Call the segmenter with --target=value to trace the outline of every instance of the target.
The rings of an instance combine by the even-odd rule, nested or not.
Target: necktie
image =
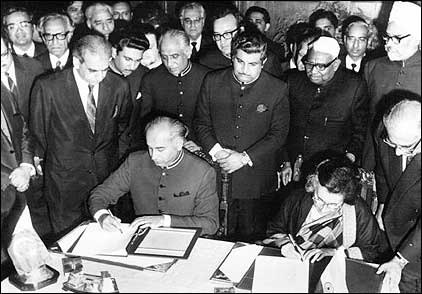
[[[25,53],[21,56],[26,57],[30,58],[28,57],[30,56],[26,53]]]
[[[92,133],[95,133],[95,124],[96,108],[93,91],[94,86],[93,85],[89,85],[89,91],[87,103],[87,116]]]
[[[196,57],[198,53],[197,48],[196,50],[196,46],[197,42],[191,42],[192,48],[193,46],[192,53],[192,57],[195,58],[196,58]]]
[[[354,63],[352,63],[351,65],[352,67],[352,69],[355,73],[356,71],[356,67],[358,66]]]
[[[10,133],[7,122],[5,118],[5,116],[2,108],[1,111],[1,129],[11,143],[11,138]]]
[[[61,63],[62,62],[58,61],[56,63],[55,71],[61,70]]]

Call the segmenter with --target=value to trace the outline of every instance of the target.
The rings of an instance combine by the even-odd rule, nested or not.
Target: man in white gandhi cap
[[[371,120],[369,125],[372,129],[379,124],[386,100],[382,98],[393,90],[398,89],[407,90],[415,93],[421,96],[421,53],[420,49],[421,37],[421,7],[415,3],[407,2],[395,1],[392,8],[387,28],[383,37],[385,44],[385,49],[388,55],[371,61],[366,64],[364,72],[365,81],[367,81],[370,98],[370,114]],[[373,170],[375,165],[374,152],[372,141],[368,138],[365,142],[362,161],[364,169]],[[367,131],[369,137],[372,130]],[[379,218],[382,211],[379,212]]]
[[[293,167],[298,166],[299,158],[302,157],[304,161],[302,167],[301,180],[306,180],[307,173],[315,171],[315,165],[318,161],[318,155],[327,150],[343,153],[353,162],[360,162],[361,153],[367,127],[368,105],[367,85],[361,76],[340,66],[341,62],[338,57],[340,49],[337,39],[326,36],[322,36],[308,45],[309,49],[307,54],[303,57],[302,61],[305,67],[305,71],[290,73],[288,77],[290,108],[290,129],[295,131],[289,133],[286,146],[286,150],[283,154],[283,161],[281,173],[283,185],[285,185],[292,180]],[[295,181],[299,177],[293,177]],[[296,167],[294,173],[298,172]]]

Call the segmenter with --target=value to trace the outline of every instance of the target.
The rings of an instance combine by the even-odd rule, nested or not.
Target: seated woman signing
[[[267,233],[268,239],[263,240],[263,244],[281,248],[281,253],[284,257],[305,259],[313,262],[318,261],[327,256],[333,256],[336,250],[342,246],[345,248],[346,256],[371,262],[377,259],[381,232],[374,217],[366,203],[359,196],[359,173],[357,167],[352,164],[349,159],[343,156],[323,160],[318,164],[314,173],[308,176],[305,187],[293,191],[283,203],[278,214],[268,226]]]

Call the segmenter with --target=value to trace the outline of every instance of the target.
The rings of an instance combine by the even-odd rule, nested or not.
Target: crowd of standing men
[[[402,291],[421,292],[421,206],[420,201],[421,101],[420,5],[409,2],[394,2],[386,30],[380,39],[368,21],[356,14],[346,18],[341,25],[341,43],[335,38],[339,23],[333,12],[322,9],[313,12],[308,21],[293,24],[286,32],[286,49],[266,36],[270,23],[269,12],[258,6],[250,7],[242,18],[235,6],[222,6],[209,16],[201,3],[187,2],[178,11],[179,24],[171,24],[159,6],[146,2],[133,9],[128,1],[98,2],[71,1],[62,10],[42,15],[36,22],[28,8],[10,7],[3,12],[1,37],[2,125],[2,229],[11,233],[2,235],[2,266],[20,214],[28,205],[32,221],[25,220],[48,245],[83,221],[94,218],[106,230],[120,229],[120,218],[140,226],[201,226],[203,235],[214,237],[220,226],[218,193],[221,176],[230,176],[226,236],[230,240],[253,242],[267,237],[288,256],[290,247],[286,234],[293,233],[312,260],[334,255],[324,247],[350,246],[350,256],[381,263],[379,271]],[[358,193],[356,167],[374,172],[379,203],[373,216],[364,201],[353,199]],[[345,240],[347,211],[356,211],[355,240]],[[299,210],[298,215],[284,217],[288,206]],[[206,17],[211,25],[211,36],[204,32]],[[315,223],[324,228],[319,231],[308,227]],[[283,224],[295,218],[294,226]],[[324,243],[316,240],[325,233]],[[113,209],[117,217],[110,215],[108,208]]]

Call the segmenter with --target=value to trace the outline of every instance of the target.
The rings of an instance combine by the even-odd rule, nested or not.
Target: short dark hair
[[[292,24],[288,29],[286,33],[286,38],[285,40],[287,45],[294,44],[298,44],[299,42],[300,37],[305,34],[312,28],[308,22],[299,22]]]
[[[117,53],[121,51],[126,47],[144,51],[148,49],[150,45],[148,40],[143,33],[136,31],[128,30],[130,31],[124,32],[120,32],[119,34],[115,34],[112,36],[110,36],[110,41],[113,47],[116,49]]]
[[[253,12],[257,12],[263,14],[264,19],[265,23],[270,23],[270,16],[268,11],[264,8],[257,6],[250,6],[245,13],[245,18],[248,19]]]
[[[324,19],[325,18],[329,20],[336,29],[338,26],[338,20],[335,14],[331,11],[330,11],[323,9],[318,9],[310,15],[309,20],[310,25],[314,27],[315,27],[316,22],[320,19]]]
[[[265,60],[267,57],[267,42],[265,41],[265,37],[256,27],[252,25],[246,24],[244,31],[239,32],[232,40],[231,51],[231,56],[234,57],[238,49],[242,50],[249,54],[250,53],[261,53],[261,60]]]
[[[236,6],[232,5],[229,5],[227,6],[218,7],[213,15],[212,15],[211,19],[211,23],[212,25],[215,21],[216,20],[224,17],[231,14],[235,17],[239,24],[240,13]]]
[[[346,35],[349,28],[349,25],[356,22],[359,22],[367,24],[367,22],[361,17],[357,15],[352,15],[348,17],[342,22],[341,29],[342,37],[344,37]]]
[[[360,187],[360,174],[357,166],[350,161],[345,155],[341,155],[326,159],[320,162],[317,166],[313,174],[311,174],[307,177],[307,181],[305,188],[307,192],[312,192],[315,190],[315,186],[317,182],[331,193],[338,193],[344,195],[344,203],[351,205],[355,204],[357,197],[358,190]]]
[[[12,6],[14,7],[10,7],[3,13],[2,17],[2,21],[3,25],[7,25],[6,24],[5,20],[7,16],[11,15],[13,13],[17,12],[21,12],[27,14],[29,19],[29,22],[33,23],[33,13],[28,10],[27,8],[18,6]]]

